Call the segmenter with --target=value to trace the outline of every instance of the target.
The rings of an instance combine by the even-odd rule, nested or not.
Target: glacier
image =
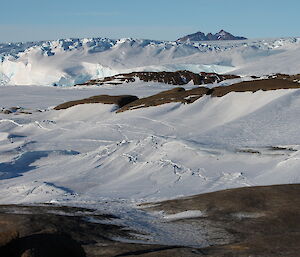
[[[192,42],[183,43],[175,41],[162,41],[126,38],[116,40],[104,38],[64,39],[57,40],[21,43],[0,43],[0,85],[16,85],[69,86],[89,80],[134,71],[165,71],[188,70],[195,72],[201,72],[232,73],[238,75],[262,75],[281,72],[290,74],[298,73],[300,66],[300,57],[298,53],[300,48],[300,38],[289,38],[263,39],[236,41],[216,42],[212,41],[206,42]]]

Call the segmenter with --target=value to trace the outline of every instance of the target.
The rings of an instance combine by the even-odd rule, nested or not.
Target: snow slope
[[[92,104],[80,105],[64,110],[56,111],[49,109],[29,115],[0,114],[0,203],[53,202],[72,203],[98,203],[105,200],[130,201],[138,202],[171,198],[236,187],[300,182],[299,169],[300,137],[298,132],[299,122],[297,118],[300,114],[299,89],[249,93],[232,93],[220,98],[203,97],[194,103],[186,105],[174,103],[116,114],[114,105]],[[29,102],[37,103],[30,108],[42,108],[44,105],[35,94],[30,94],[35,87],[1,87],[1,95],[7,95],[6,104],[25,106]],[[48,106],[56,105],[58,94],[66,100],[74,99],[77,94],[99,94],[107,92],[108,88],[79,89],[47,87],[41,91],[48,96]],[[140,86],[123,85],[127,93],[145,95],[150,93],[148,84],[140,82]],[[152,89],[154,93],[158,88],[153,84]],[[14,90],[24,93],[13,95]]]
[[[221,98],[205,96],[191,104],[172,103],[159,106],[117,113],[114,105],[93,104],[79,105],[65,110],[55,111],[53,107],[63,102],[104,94],[114,95],[129,94],[145,97],[175,87],[170,85],[137,81],[119,86],[108,86],[82,88],[66,87],[43,87],[39,85],[72,85],[89,79],[111,75],[122,72],[147,70],[152,71],[187,69],[196,72],[200,71],[224,73],[228,72],[246,76],[240,79],[224,81],[218,85],[226,85],[249,79],[248,75],[260,75],[272,73],[300,73],[300,40],[296,38],[219,42],[184,43],[126,39],[116,40],[97,39],[78,39],[10,44],[0,44],[0,85],[9,85],[0,87],[0,204],[19,203],[55,203],[101,209],[120,216],[122,224],[150,234],[155,231],[152,242],[195,245],[195,236],[187,231],[195,229],[157,223],[157,215],[150,215],[131,206],[140,202],[161,200],[237,187],[290,183],[300,183],[300,144],[299,125],[300,106],[299,89],[237,93],[230,93]],[[187,211],[168,216],[159,217],[165,221],[205,215],[203,211]],[[10,114],[1,113],[1,108],[9,108],[18,106],[33,114],[14,113]],[[193,88],[193,84],[187,84],[186,88]]]
[[[186,69],[195,72],[201,71],[223,73],[229,72],[241,75],[259,75],[277,72],[292,73],[299,73],[300,53],[299,38],[268,39],[240,41],[183,43],[148,40],[124,39],[114,40],[102,38],[92,38],[90,39],[71,39],[23,43],[14,43],[0,44],[0,85],[71,85],[84,82],[90,79],[108,76],[131,71],[172,71]]]

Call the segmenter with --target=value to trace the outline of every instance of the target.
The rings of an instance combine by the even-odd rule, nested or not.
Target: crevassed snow
[[[0,85],[71,85],[84,82],[90,79],[103,77],[131,71],[174,71],[180,69],[190,70],[194,72],[204,71],[208,72],[227,73],[227,72],[244,75],[258,75],[277,72],[290,73],[299,73],[299,38],[268,39],[222,42],[203,42],[185,43],[162,41],[126,39],[116,40],[96,38],[88,39],[69,39],[53,41],[47,41],[24,43],[18,43],[0,44]]]

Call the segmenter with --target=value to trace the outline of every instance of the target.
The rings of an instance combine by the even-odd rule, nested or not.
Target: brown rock
[[[190,103],[191,103],[198,99],[207,93],[209,90],[208,88],[202,87],[197,88],[189,90],[185,90],[184,88],[180,87],[169,90],[165,91],[164,91],[155,95],[139,99],[128,104],[118,110],[117,112],[122,112],[127,110],[131,110],[141,108],[160,105],[173,102]]]
[[[300,198],[298,197],[300,192],[300,184],[288,184],[284,185],[249,187],[232,189],[209,193],[183,198],[161,202],[151,206],[151,203],[142,205],[153,211],[163,211],[170,214],[182,212],[189,210],[200,210],[205,213],[205,217],[190,219],[186,219],[179,222],[181,225],[187,223],[200,228],[203,227],[203,220],[209,221],[220,229],[227,231],[230,235],[234,237],[231,243],[223,245],[213,245],[201,250],[204,255],[214,257],[241,256],[261,256],[268,257],[287,256],[292,257],[299,256],[300,246]]]
[[[283,89],[293,89],[300,88],[300,84],[289,80],[273,78],[271,79],[257,80],[251,81],[247,81],[223,87],[221,86],[213,88],[210,92],[211,96],[216,97],[221,97],[231,92],[255,92],[261,90],[265,91]]]
[[[101,95],[79,100],[64,103],[54,108],[56,110],[65,109],[79,104],[94,103],[116,104],[121,108],[116,112],[122,112],[124,111],[160,105],[173,102],[192,103],[204,95],[210,95],[213,97],[221,97],[231,92],[255,92],[261,90],[265,91],[283,89],[296,89],[300,88],[300,85],[297,79],[299,75],[290,76],[281,74],[276,77],[268,79],[248,81],[238,83],[228,86],[220,86],[209,89],[205,87],[198,87],[190,90],[186,90],[182,87],[178,87],[147,97],[139,99],[135,96],[126,95],[124,96],[117,96]],[[207,81],[216,75],[213,73],[205,73],[208,76]],[[145,80],[150,73],[144,73]],[[232,75],[226,75],[228,79]],[[153,80],[153,77],[149,78]]]
[[[85,83],[74,85],[77,86],[100,85],[106,84],[107,85],[119,85],[125,83],[134,82],[137,78],[145,82],[156,82],[175,85],[184,85],[191,82],[195,85],[200,85],[213,83],[218,82],[229,79],[238,78],[240,76],[232,75],[222,75],[214,73],[207,73],[203,72],[199,73],[195,73],[185,70],[180,71],[172,72],[135,72],[123,74],[120,74],[113,76],[88,81]]]
[[[18,238],[19,237],[19,233],[14,229],[1,227],[0,234],[0,247],[5,245]],[[3,226],[2,222],[1,221],[0,225]]]
[[[59,105],[54,108],[56,110],[66,109],[76,105],[83,104],[99,103],[108,104],[115,104],[119,106],[120,107],[122,107],[127,104],[138,99],[138,97],[130,95],[113,96],[105,95],[99,95],[97,96],[93,96],[89,98],[78,100],[67,102]]]

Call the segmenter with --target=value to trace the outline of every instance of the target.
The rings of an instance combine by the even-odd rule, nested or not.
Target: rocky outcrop
[[[248,187],[236,189],[232,189],[204,194],[199,195],[186,198],[171,200],[159,203],[142,205],[144,207],[149,206],[148,210],[170,214],[182,213],[188,210],[196,210],[203,213],[202,217],[194,218],[186,218],[176,222],[180,224],[191,224],[196,227],[200,227],[204,228],[206,222],[211,222],[216,227],[228,232],[233,238],[229,244],[210,246],[201,250],[203,255],[212,257],[239,256],[255,256],[274,257],[281,256],[290,257],[299,256],[300,246],[300,200],[298,196],[300,192],[300,184],[289,185],[285,185],[254,187]]]
[[[185,85],[189,83],[193,83],[195,85],[201,85],[221,82],[221,81],[229,79],[239,78],[239,76],[233,75],[222,75],[214,73],[204,73],[206,72],[194,73],[189,71],[183,70],[184,71],[168,72],[135,72],[123,74],[115,75],[116,76],[107,77],[99,79],[90,80],[85,83],[74,85],[77,86],[102,85],[120,85],[126,83],[134,82],[138,79],[145,82],[156,82],[175,85]]]
[[[267,77],[270,79],[281,79],[290,81],[295,82],[296,82],[300,83],[300,74],[290,75],[286,74],[282,74],[278,73],[276,74],[274,74]]]
[[[130,237],[129,231],[124,232],[122,227],[110,224],[91,223],[87,220],[92,218],[102,223],[111,219],[115,218],[115,216],[97,213],[93,210],[81,208],[64,207],[47,205],[39,206],[29,206],[8,205],[4,206],[0,206],[0,257],[65,257],[70,256],[75,257],[98,256],[111,256],[106,254],[105,247],[98,246],[97,244],[104,245],[108,244],[113,245],[112,237]],[[91,253],[96,249],[102,253],[99,255]]]
[[[54,108],[56,110],[66,109],[77,105],[84,104],[100,103],[107,104],[114,104],[118,106],[120,108],[138,99],[138,97],[130,95],[113,96],[105,95],[100,95],[96,96],[92,96],[92,97],[79,100],[71,101],[63,103],[59,105]]]
[[[171,245],[160,245],[159,240],[154,244],[138,241],[140,231],[133,231],[127,227],[113,224],[116,222],[120,224],[123,220],[116,216],[90,209],[51,205],[29,206],[8,205],[0,207],[0,257],[7,257],[113,257],[120,256],[162,257],[203,256],[216,257],[237,256],[292,257],[299,256],[300,246],[300,218],[300,184],[289,184],[284,185],[238,188],[209,193],[155,203],[142,204],[140,211],[162,213],[169,215],[184,213],[188,211],[196,211],[203,215],[193,217],[180,215],[175,219],[163,220],[157,219],[157,224],[165,225],[170,222],[174,230],[178,224],[177,231],[184,229],[195,232],[195,239],[199,241],[199,246],[190,247],[183,244]],[[210,243],[207,247],[201,248],[203,237],[199,230],[204,231]],[[181,237],[179,232],[177,239]],[[132,242],[126,242],[132,238]]]
[[[120,112],[153,106],[174,102],[188,103],[192,103],[201,97],[205,95],[209,95],[212,97],[220,97],[224,96],[229,93],[234,92],[255,92],[261,90],[265,91],[283,89],[300,89],[300,84],[290,80],[286,79],[276,79],[271,79],[257,80],[238,83],[228,86],[222,86],[211,88],[211,89],[204,87],[195,88],[190,90],[186,90],[183,88],[176,88],[171,90],[165,91],[155,95],[137,100],[130,103],[117,110],[117,112]]]
[[[22,114],[32,114],[34,112],[39,112],[42,110],[31,110],[25,109],[21,107],[11,107],[9,108],[0,108],[0,115],[1,113],[4,114],[13,114],[17,115]]]
[[[128,110],[132,110],[142,108],[153,106],[156,106],[168,103],[175,102],[187,103],[191,103],[195,101],[201,97],[209,92],[209,89],[205,87],[200,87],[189,90],[185,90],[184,88],[180,87],[169,90],[165,91],[164,91],[155,95],[139,99],[128,104],[116,111],[119,112],[123,112]]]
[[[0,206],[0,256],[3,257],[109,257],[126,256],[162,256],[166,257],[193,256],[198,256],[198,249],[190,247],[169,245],[149,244],[139,241],[138,231],[134,231],[127,227],[112,224],[116,218],[116,223],[120,224],[121,219],[115,216],[108,214],[102,214],[95,210],[62,206],[53,206],[48,204],[39,206],[24,206],[12,205]],[[12,236],[11,231],[17,231],[17,236]],[[135,241],[126,243],[131,239]]]
[[[177,41],[181,42],[194,41],[210,41],[229,40],[245,40],[248,38],[237,36],[235,36],[230,33],[225,31],[226,30],[222,30],[215,34],[209,33],[205,35],[203,32],[197,32],[183,37],[178,39]]]
[[[124,111],[137,109],[160,105],[173,102],[188,103],[186,104],[192,103],[204,95],[209,95],[212,97],[221,97],[232,92],[255,92],[260,90],[264,91],[284,89],[300,89],[300,75],[291,75],[293,76],[278,74],[266,79],[240,82],[229,86],[220,86],[212,88],[202,87],[186,90],[182,87],[178,87],[144,98],[139,98],[135,96],[117,96],[101,95],[79,100],[64,103],[59,105],[54,108],[56,110],[65,109],[79,104],[94,103],[115,104],[119,106],[118,112],[124,112]]]
[[[209,94],[214,97],[221,97],[231,92],[255,92],[260,90],[265,91],[283,89],[295,89],[300,88],[300,84],[296,80],[295,82],[290,79],[272,78],[270,79],[257,80],[251,81],[247,81],[223,87],[224,86],[215,87],[210,90]]]

